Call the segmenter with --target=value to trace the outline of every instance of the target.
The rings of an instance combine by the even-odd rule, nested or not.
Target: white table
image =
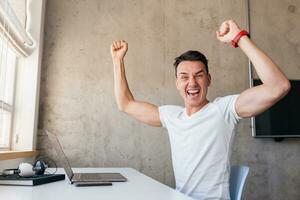
[[[131,200],[192,200],[192,199],[169,187],[131,168],[73,168],[74,172],[118,172],[125,176],[128,180],[127,182],[117,182],[113,183],[113,186],[103,186],[81,187],[76,187],[70,184],[67,175],[65,180],[36,186],[0,186],[0,199],[3,200],[72,200],[90,200],[94,199],[105,200],[118,200],[122,199]],[[58,173],[64,173],[64,169],[59,169]]]

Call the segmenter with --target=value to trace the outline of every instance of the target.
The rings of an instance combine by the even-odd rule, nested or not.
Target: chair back
[[[231,168],[229,186],[230,190],[230,194],[231,200],[241,200],[243,190],[246,179],[249,172],[249,167],[247,166],[232,166]]]

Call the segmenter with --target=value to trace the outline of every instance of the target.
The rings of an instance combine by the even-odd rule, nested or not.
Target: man
[[[236,125],[240,119],[254,116],[266,110],[287,94],[290,88],[290,83],[286,77],[267,55],[257,48],[247,35],[247,32],[241,30],[233,20],[224,21],[216,33],[217,39],[223,43],[231,43],[233,40],[236,46],[238,45],[249,58],[253,64],[257,73],[263,84],[246,90],[238,95],[234,95],[218,98],[210,103],[207,98],[207,92],[211,81],[211,77],[208,71],[207,60],[204,55],[196,51],[189,51],[176,58],[174,65],[176,74],[176,86],[184,101],[185,108],[177,106],[164,106],[158,107],[152,104],[135,100],[129,89],[125,75],[124,58],[128,48],[127,43],[122,40],[114,42],[111,46],[111,51],[114,67],[114,85],[116,101],[119,109],[142,122],[154,126],[162,126],[167,128],[171,145],[172,157],[174,171],[176,183],[176,189],[196,199],[230,199],[229,192],[230,158],[233,138],[234,138]]]

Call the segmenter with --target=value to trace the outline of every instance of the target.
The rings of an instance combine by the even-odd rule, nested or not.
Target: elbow
[[[291,88],[291,85],[289,80],[287,80],[283,82],[277,87],[275,94],[274,92],[273,98],[276,102],[281,99],[285,96],[287,95]]]
[[[118,102],[117,105],[119,111],[124,113],[128,113],[128,107],[130,103],[130,101],[128,102]]]
[[[282,93],[282,97],[285,97],[283,96],[287,95],[291,88],[291,84],[289,80],[286,80],[282,85],[282,90],[281,88]]]
[[[127,98],[121,97],[123,98],[116,98],[116,101],[118,109],[121,112],[129,114],[127,113],[130,112],[130,108],[132,104],[134,101],[134,99],[130,97],[125,97]]]
[[[122,105],[119,105],[118,103],[118,109],[120,112],[124,112],[125,114],[126,110],[126,106]]]

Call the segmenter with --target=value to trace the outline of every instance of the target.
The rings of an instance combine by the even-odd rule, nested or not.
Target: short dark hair
[[[208,74],[208,62],[207,58],[203,54],[198,51],[192,50],[190,50],[175,58],[175,61],[173,65],[174,65],[175,69],[175,75],[177,78],[177,69],[179,64],[183,61],[198,61],[202,62],[205,66],[206,71]]]

